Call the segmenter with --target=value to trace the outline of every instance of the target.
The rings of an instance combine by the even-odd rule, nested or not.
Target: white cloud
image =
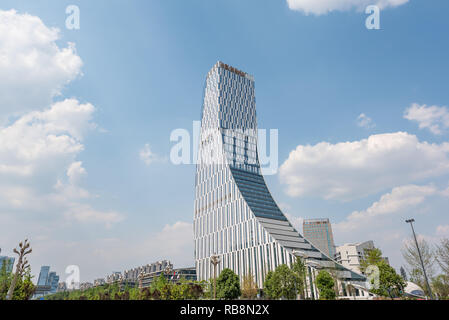
[[[303,225],[303,217],[301,217],[294,215],[290,213],[292,208],[289,204],[285,203],[278,203],[278,205],[281,210],[290,222],[292,225],[298,232],[302,233]]]
[[[448,197],[449,197],[449,187],[447,188],[443,191],[442,190],[443,195],[444,195]]]
[[[389,216],[403,213],[423,203],[428,197],[439,194],[438,189],[431,185],[424,186],[412,185],[407,185],[394,188],[390,193],[382,195],[379,201],[375,202],[367,209],[360,211],[355,211],[348,216],[344,221],[336,224],[335,229],[342,233],[349,232],[368,226],[372,227],[379,224],[381,222],[380,218],[385,217],[392,219]]]
[[[399,6],[408,2],[410,0],[287,0],[287,4],[291,10],[301,11],[307,15],[309,14],[320,15],[326,14],[333,11],[343,11],[356,10],[360,11],[365,9],[368,5],[377,5],[381,9],[389,7],[395,7]]]
[[[443,175],[449,173],[449,143],[435,144],[420,142],[416,136],[403,132],[373,135],[368,138],[358,141],[333,144],[322,142],[315,145],[300,145],[290,153],[289,158],[280,166],[280,182],[288,186],[286,190],[289,195],[295,197],[309,195],[317,196],[328,199],[350,200],[381,192],[399,185],[409,184],[420,180]]]
[[[367,128],[367,129],[375,127],[375,125],[370,117],[367,116],[363,113],[359,115],[357,119],[357,125],[360,127]]]
[[[434,134],[438,135],[443,133],[443,129],[449,128],[449,110],[445,107],[434,106],[420,105],[415,103],[405,110],[404,118],[408,120],[418,122],[419,128],[422,129],[428,129]]]
[[[78,162],[73,162],[70,166],[67,171],[67,175],[71,184],[78,184],[81,178],[87,174],[86,170],[82,166],[82,162],[80,161],[76,161]]]
[[[104,211],[95,209],[89,202],[93,197],[89,192],[78,185],[79,177],[87,175],[86,170],[81,166],[81,162],[75,162],[69,165],[66,177],[69,183],[65,183],[61,178],[49,191],[47,186],[39,179],[36,181],[41,185],[38,187],[34,187],[33,179],[29,178],[24,181],[11,181],[0,182],[0,216],[5,215],[11,215],[15,211],[19,213],[26,213],[27,219],[33,219],[43,214],[52,216],[52,220],[58,223],[60,227],[66,225],[67,222],[77,222],[83,224],[103,224],[106,228],[110,228],[115,224],[120,222],[125,219],[124,215],[115,211]],[[35,225],[40,223],[36,222]]]
[[[92,120],[95,108],[91,103],[81,103],[76,99],[67,99],[52,103],[52,98],[60,93],[63,86],[81,74],[82,61],[75,53],[74,45],[70,44],[67,48],[59,48],[56,43],[59,38],[59,31],[45,26],[38,17],[25,14],[19,14],[14,10],[0,11],[0,116],[8,118],[12,113],[16,115],[0,126],[0,215],[10,215],[14,213],[26,220],[34,221],[33,216],[50,216],[61,225],[69,221],[84,223],[100,223],[109,227],[113,224],[122,221],[124,217],[115,211],[103,211],[94,209],[89,202],[92,197],[88,191],[79,186],[83,176],[88,174],[76,157],[84,150],[83,138],[97,126]]]
[[[441,190],[432,184],[427,185],[407,185],[394,188],[389,192],[383,195],[366,209],[354,211],[341,221],[333,224],[334,237],[336,244],[360,242],[370,240],[374,240],[376,246],[380,248],[389,259],[394,267],[398,268],[405,263],[400,251],[404,242],[411,238],[410,226],[405,223],[405,219],[416,218],[415,231],[419,237],[423,236],[429,241],[435,244],[447,229],[448,218],[443,214],[449,204],[447,196]]]
[[[90,128],[94,128],[95,124],[91,120],[95,108],[90,104],[80,104],[76,99],[69,99],[53,104],[50,108],[43,111],[33,111],[22,116],[9,126],[0,128],[0,174],[28,176],[50,170],[54,172],[55,167],[64,167],[73,161],[74,157],[84,149],[82,142],[84,136]]]
[[[144,234],[130,235],[125,238],[99,238],[94,240],[95,246],[89,241],[85,241],[78,239],[71,248],[67,248],[67,242],[56,247],[49,241],[42,241],[42,247],[36,248],[43,251],[45,247],[55,258],[54,264],[60,267],[63,273],[64,268],[69,264],[75,264],[80,266],[82,281],[91,281],[97,278],[104,277],[114,271],[121,271],[165,259],[169,260],[173,263],[175,268],[194,266],[193,253],[194,253],[193,232],[193,224],[181,221],[178,221],[172,224],[167,224],[161,231],[148,234]],[[66,252],[70,252],[72,256],[68,257]]]
[[[449,225],[438,225],[436,229],[436,235],[442,237],[449,237]]]
[[[72,203],[65,213],[65,217],[69,219],[69,220],[73,219],[76,221],[83,223],[99,223],[104,224],[107,228],[111,228],[113,224],[120,222],[124,220],[124,216],[118,212],[112,211],[103,211],[97,210],[93,208],[88,204]]]
[[[188,265],[192,263],[194,250],[193,241],[193,224],[185,222],[179,221],[171,225],[167,225],[160,231],[146,241],[145,246],[150,254],[159,258],[166,257],[170,259],[176,260],[184,264]]]
[[[139,156],[142,161],[148,166],[154,163],[154,162],[165,161],[165,159],[156,154],[152,151],[150,146],[149,144],[145,144],[145,145],[139,152]]]
[[[74,263],[94,268],[106,268],[98,263],[95,250],[107,247],[110,242],[100,238],[114,225],[124,220],[125,216],[116,210],[98,209],[94,203],[98,197],[82,187],[83,178],[87,177],[87,172],[78,158],[84,149],[86,136],[97,127],[93,120],[95,108],[91,103],[82,103],[75,99],[67,99],[57,102],[52,100],[60,94],[64,86],[81,74],[82,61],[76,54],[74,44],[69,44],[65,49],[55,44],[59,39],[58,30],[46,27],[38,17],[11,11],[0,11],[0,227],[0,247],[11,250],[21,239],[30,238],[34,252],[30,257],[34,273],[39,272],[39,265],[51,263],[63,278],[66,265]],[[91,229],[99,242],[92,246],[92,237],[88,234]],[[128,243],[121,248],[124,252],[135,244]],[[105,225],[106,231],[97,227]]]
[[[301,217],[295,216],[284,212],[287,218],[295,229],[300,233],[302,234],[303,228],[303,223],[304,219]]]
[[[0,246],[4,255],[12,255],[12,249],[22,240],[26,237],[30,239],[33,251],[29,258],[33,274],[37,276],[41,265],[48,265],[61,276],[61,281],[65,280],[65,268],[69,265],[78,265],[80,269],[82,282],[89,281],[108,275],[113,271],[121,271],[165,259],[170,260],[176,268],[194,266],[193,254],[194,250],[193,235],[193,223],[179,221],[166,225],[161,231],[144,233],[129,233],[123,237],[119,237],[115,234],[110,236],[96,236],[96,231],[91,235],[87,234],[81,229],[77,237],[71,239],[69,234],[65,239],[55,239],[55,235],[61,228],[57,223],[50,221],[45,223],[25,224],[14,215],[0,215],[0,225],[9,227],[3,229],[0,235]],[[68,229],[64,228],[64,232]],[[87,235],[86,239],[83,235]]]
[[[0,113],[3,118],[11,114],[20,114],[24,111],[41,108],[50,104],[53,97],[60,94],[64,86],[81,74],[82,59],[76,54],[75,45],[70,42],[66,48],[60,48],[56,43],[59,38],[59,30],[55,28],[47,28],[39,17],[26,14],[19,14],[14,10],[6,11],[0,10]]]

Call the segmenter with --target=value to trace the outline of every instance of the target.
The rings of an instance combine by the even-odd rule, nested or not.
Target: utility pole
[[[420,250],[416,236],[413,225],[413,221],[414,223],[415,221],[413,218],[411,219],[406,220],[406,223],[410,223],[416,246],[423,272],[426,283],[429,293],[431,299],[433,299],[433,295],[431,289],[425,269],[423,261]]]
[[[213,265],[214,269],[214,290],[213,294],[214,296],[214,300],[216,300],[216,268],[218,264],[220,261],[220,257],[216,255],[212,255],[210,259],[211,259],[211,264]]]

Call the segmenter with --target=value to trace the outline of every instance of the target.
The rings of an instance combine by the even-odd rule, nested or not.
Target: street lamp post
[[[426,283],[429,293],[431,299],[433,299],[433,295],[431,289],[425,269],[423,261],[421,254],[416,236],[413,225],[413,221],[414,223],[415,221],[413,218],[411,219],[406,220],[406,223],[410,223],[412,231],[417,249],[419,257],[423,272]]]
[[[214,293],[213,291],[214,296],[214,300],[216,300],[216,268],[218,264],[220,261],[220,257],[216,255],[212,255],[210,259],[211,259],[211,264],[213,265],[214,269]]]

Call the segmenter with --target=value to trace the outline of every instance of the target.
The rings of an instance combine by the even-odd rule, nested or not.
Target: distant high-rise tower
[[[54,272],[50,272],[50,267],[48,266],[42,266],[40,271],[38,280],[36,293],[37,295],[49,293],[55,293],[58,287],[59,280],[59,276]]]
[[[305,219],[303,222],[303,234],[305,238],[309,241],[316,247],[328,256],[334,259],[336,254],[331,224],[329,219]]]
[[[46,286],[48,282],[49,273],[50,271],[50,267],[48,266],[42,266],[40,271],[38,280],[37,285],[40,286]]]
[[[50,290],[51,293],[56,293],[58,286],[59,280],[59,276],[55,273],[57,272],[50,272],[48,277],[47,284],[48,285],[49,285],[51,289]]]
[[[4,256],[0,256],[0,271],[5,265],[5,269],[7,273],[11,273],[13,271],[13,267],[15,259],[16,258]]]
[[[194,224],[195,260],[198,280],[208,280],[214,275],[211,257],[217,255],[219,259],[217,274],[225,268],[230,268],[242,278],[249,273],[253,275],[257,284],[261,289],[266,274],[281,264],[291,265],[298,256],[304,258],[308,267],[310,284],[307,288],[313,288],[315,268],[330,268],[335,270],[338,277],[343,281],[364,282],[366,277],[351,271],[336,263],[326,254],[320,251],[298,233],[281,211],[271,196],[261,172],[258,155],[255,92],[255,83],[252,76],[219,61],[208,73],[205,86],[195,185]],[[316,296],[316,289],[311,289],[310,296]]]

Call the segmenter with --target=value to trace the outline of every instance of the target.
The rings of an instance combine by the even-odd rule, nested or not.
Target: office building
[[[138,267],[130,269],[128,269],[123,272],[114,272],[105,279],[99,279],[95,280],[93,286],[97,287],[102,285],[106,283],[110,284],[119,282],[123,285],[133,286],[137,284],[144,278],[144,282],[147,283],[151,282],[155,276],[157,276],[168,271],[177,273],[174,279],[178,276],[186,275],[186,279],[190,279],[191,275],[190,271],[183,272],[190,268],[180,269],[173,269],[173,265],[170,261],[166,260],[162,260],[153,263]],[[168,276],[173,277],[173,274]],[[196,279],[196,272],[195,277]]]
[[[48,266],[42,266],[40,271],[34,296],[35,298],[38,297],[44,296],[44,295],[56,293],[58,291],[59,283],[59,276],[55,273],[57,272],[50,271],[50,267]]]
[[[173,265],[167,260],[161,260],[163,261],[158,261],[147,265],[131,269],[125,270],[123,273],[123,278],[124,280],[137,282],[139,275],[143,273],[143,274],[147,274],[155,272],[157,272],[165,270],[169,268],[173,269]]]
[[[329,257],[334,258],[336,253],[331,224],[329,219],[305,219],[303,222],[303,234],[306,239],[310,242],[318,249]]]
[[[99,279],[95,279],[94,282],[94,287],[96,287],[104,285],[106,282],[104,278],[97,278]]]
[[[350,243],[339,246],[336,247],[336,261],[345,267],[353,271],[358,273],[362,273],[361,268],[361,261],[365,259],[368,252],[375,248],[373,240],[363,242],[355,243]],[[389,263],[388,257],[382,257],[385,262]]]
[[[88,282],[83,282],[85,283],[81,283],[79,289],[82,291],[90,289],[94,287],[94,285],[92,283]]]
[[[152,282],[158,278],[162,273],[168,282],[176,283],[183,279],[187,281],[196,281],[197,279],[196,270],[194,266],[190,268],[185,268],[171,269],[161,270],[143,274],[141,278],[137,283],[141,288],[151,287]]]
[[[298,257],[304,258],[308,267],[310,291],[308,297],[317,297],[314,278],[320,268],[333,268],[341,281],[347,281],[364,283],[365,277],[345,268],[320,251],[296,230],[281,211],[273,199],[261,173],[258,152],[257,129],[254,79],[251,75],[219,62],[208,72],[205,84],[195,184],[194,219],[194,252],[197,275],[199,280],[208,280],[213,277],[212,256],[218,256],[217,274],[225,268],[230,268],[239,275],[240,279],[249,272],[254,275],[258,287],[262,289],[265,275],[281,264],[291,265]]]
[[[44,286],[48,283],[48,279],[50,270],[50,267],[48,266],[42,266],[39,275],[37,285],[40,286]]]
[[[106,283],[111,284],[115,282],[120,280],[122,277],[122,276],[121,272],[116,271],[106,277]]]
[[[13,271],[13,267],[15,259],[16,258],[4,256],[0,256],[0,271],[5,265],[6,271],[7,273],[11,273]]]
[[[59,276],[55,273],[57,272],[50,272],[48,278],[48,284],[50,287],[50,293],[56,293],[58,286],[59,280]]]
[[[174,269],[172,263],[167,260],[162,260],[143,266],[126,270],[123,273],[119,272],[114,272],[105,279],[96,279],[93,284],[93,287],[97,287],[107,283],[109,284],[118,283],[123,290],[126,286],[133,287],[138,286],[142,288],[149,287],[154,280],[158,278],[162,274],[170,282],[177,282],[183,279],[189,281],[193,281],[197,279],[195,268],[180,268]]]

